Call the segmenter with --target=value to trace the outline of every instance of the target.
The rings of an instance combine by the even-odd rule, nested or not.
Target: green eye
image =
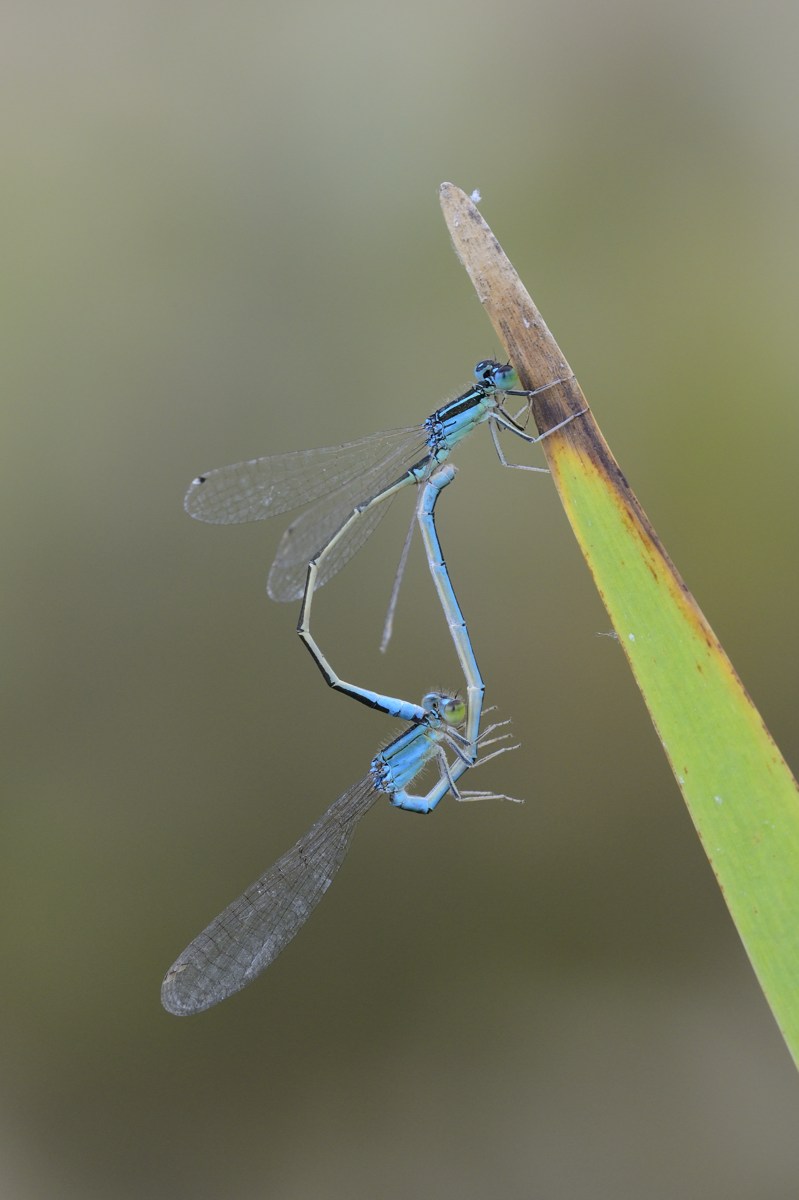
[[[493,375],[493,381],[498,390],[502,391],[519,389],[520,384],[516,369],[509,364],[497,364],[496,368]]]
[[[466,720],[467,709],[465,701],[460,698],[451,698],[446,701],[442,707],[442,715],[446,723],[450,725],[460,725]]]

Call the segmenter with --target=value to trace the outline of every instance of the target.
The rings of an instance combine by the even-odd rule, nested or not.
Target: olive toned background
[[[799,391],[799,132],[795,10],[779,3],[480,3],[18,3],[7,9],[2,53],[3,215],[3,682],[6,704],[0,874],[2,1193],[19,1198],[504,1197],[782,1199],[799,1187],[799,1087],[624,662],[548,479],[500,469],[483,433],[457,455],[463,471],[441,503],[441,536],[490,692],[524,746],[486,768],[480,783],[526,798],[526,805],[446,803],[427,821],[379,805],[364,823],[340,878],[302,935],[257,985],[207,1015],[180,1022],[159,1008],[160,977],[185,944],[361,774],[392,723],[327,691],[293,633],[296,609],[267,601],[263,583],[282,525],[206,528],[184,516],[182,494],[197,471],[259,454],[323,444],[418,420],[467,383],[473,362],[500,349],[450,248],[436,200],[441,180],[483,190],[483,208],[575,370],[620,463],[791,762],[797,764],[797,395]],[[412,499],[403,496],[370,546],[319,596],[316,632],[344,676],[414,699],[432,685],[458,686],[458,672],[417,546],[388,657],[377,654],[381,620]]]

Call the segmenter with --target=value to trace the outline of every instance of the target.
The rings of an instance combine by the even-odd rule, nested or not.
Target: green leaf
[[[562,503],[620,641],[745,948],[795,1062],[799,1063],[799,799],[795,780],[719,642],[665,550],[614,459],[590,410],[542,442]],[[564,357],[499,244],[473,203],[454,185],[443,184],[441,202],[455,247],[525,387],[531,390],[555,380],[560,381],[533,399],[533,414],[541,432],[587,408],[585,398]]]

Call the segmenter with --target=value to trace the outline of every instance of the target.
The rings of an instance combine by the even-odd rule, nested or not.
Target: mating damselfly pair
[[[456,785],[466,771],[513,747],[506,745],[484,754],[486,746],[509,738],[501,722],[480,730],[485,689],[462,613],[449,576],[435,525],[435,508],[441,492],[455,477],[455,468],[446,461],[454,448],[479,425],[487,422],[502,465],[532,470],[544,469],[507,462],[498,437],[504,429],[532,445],[572,422],[576,413],[535,438],[503,406],[504,397],[523,397],[527,408],[533,392],[520,391],[513,367],[486,359],[475,367],[475,382],[467,392],[435,411],[421,425],[374,435],[342,446],[271,456],[208,472],[192,482],[184,504],[190,515],[212,523],[237,523],[279,515],[302,505],[311,506],[286,529],[268,577],[270,597],[286,601],[302,598],[298,631],[329,685],[362,703],[408,722],[408,728],[373,758],[367,775],[335,801],[308,833],[205,929],[172,965],[162,985],[162,1004],[177,1016],[202,1011],[242,988],[269,965],[305,922],[340,867],[358,822],[383,794],[398,808],[429,813],[449,791],[458,799],[507,798],[487,791],[460,791]],[[334,576],[373,532],[387,508],[387,501],[410,483],[422,486],[413,522],[419,524],[430,569],[466,683],[466,702],[453,693],[429,692],[419,705],[348,683],[336,674],[311,634],[310,619],[314,591]],[[438,765],[439,780],[424,796],[409,791],[427,765]]]

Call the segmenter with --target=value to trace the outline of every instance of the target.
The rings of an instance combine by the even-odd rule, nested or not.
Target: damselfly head
[[[460,696],[441,692],[432,692],[425,695],[422,700],[422,706],[432,719],[442,721],[448,726],[455,727],[463,724],[466,718],[467,712],[466,702]]]
[[[519,380],[515,368],[509,363],[500,363],[495,360],[483,360],[476,364],[474,371],[475,378],[480,385],[491,390],[505,391],[519,389]]]

